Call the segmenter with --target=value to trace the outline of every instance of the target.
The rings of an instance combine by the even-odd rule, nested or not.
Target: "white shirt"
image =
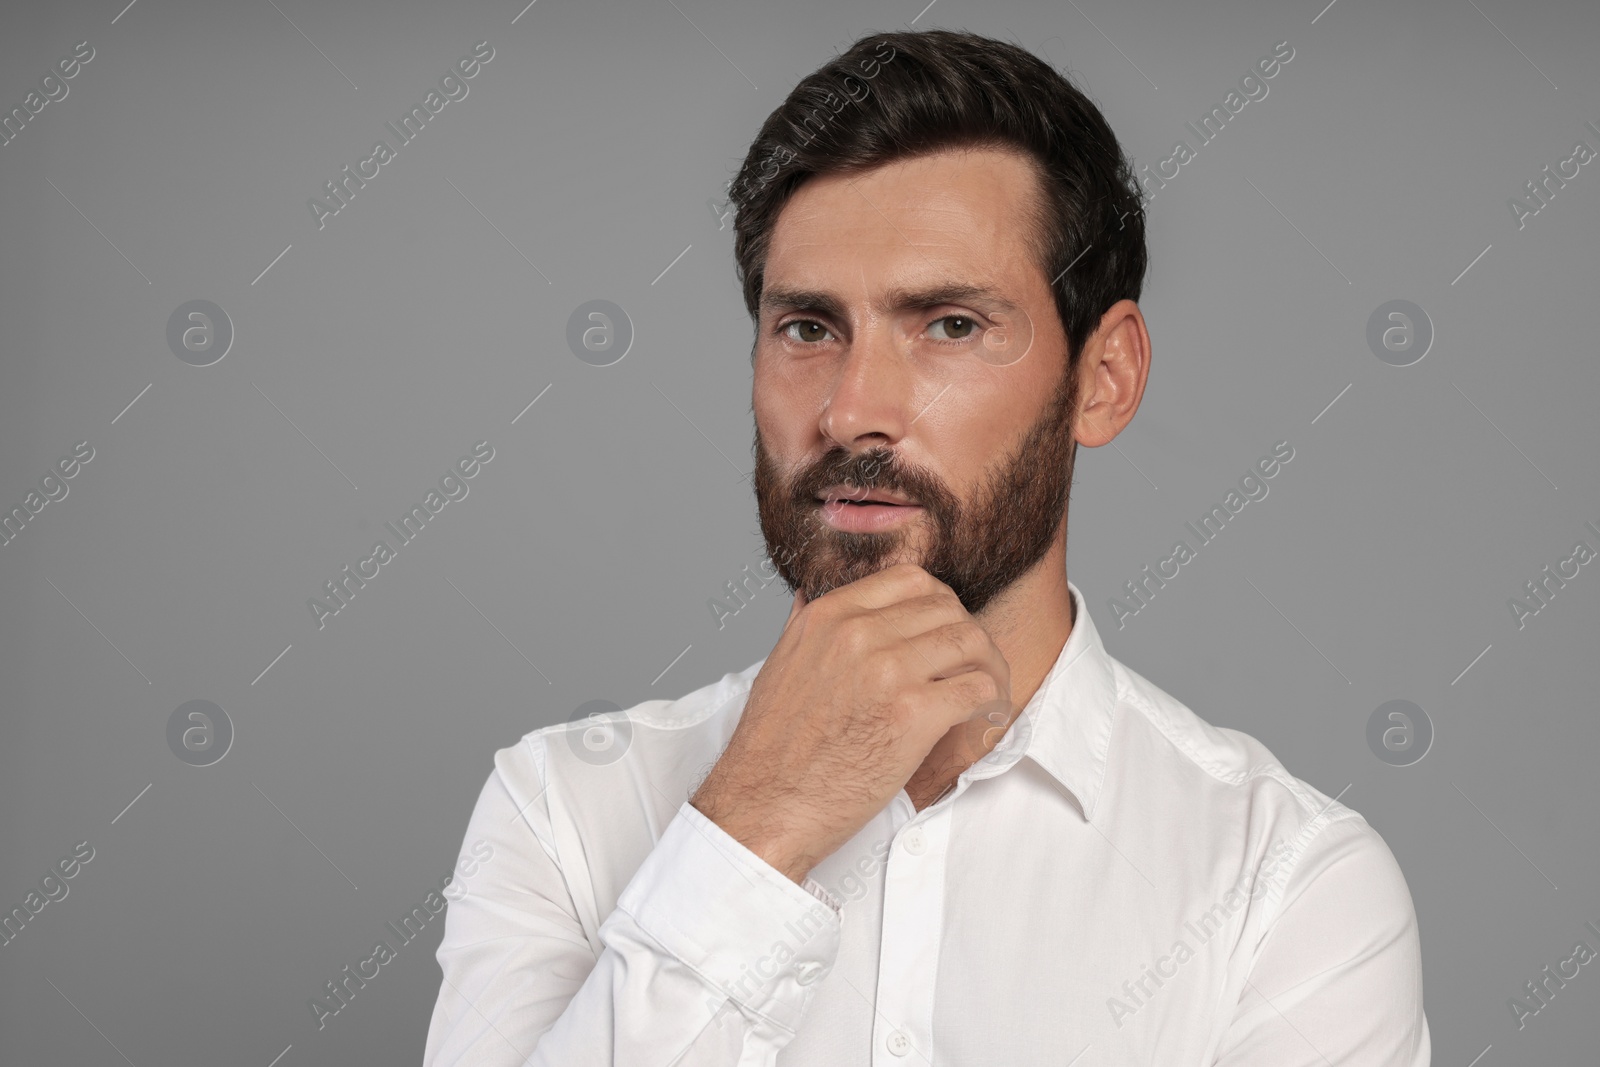
[[[1416,919],[1406,882],[1387,845],[1359,814],[1295,778],[1252,736],[1213,726],[1106,652],[1078,588],[1069,582],[1077,619],[1051,671],[997,748],[960,775],[952,791],[919,813],[904,791],[798,886],[686,803],[734,730],[762,661],[674,701],[650,700],[604,721],[544,727],[500,751],[469,822],[462,851],[491,856],[453,884],[438,961],[444,976],[428,1033],[423,1066],[648,1067],[991,1067],[1149,1065],[1424,1067],[1430,1062]]]

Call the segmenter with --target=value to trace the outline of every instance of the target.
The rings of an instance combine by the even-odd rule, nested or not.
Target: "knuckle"
[[[959,611],[959,601],[947,587],[928,589],[919,594],[916,599],[917,607],[929,613],[932,618],[939,621],[942,626],[961,619]]]
[[[976,706],[991,702],[1002,696],[997,680],[986,671],[972,671],[962,676],[961,692],[964,698]]]
[[[835,627],[835,642],[840,649],[850,656],[857,657],[864,655],[871,647],[871,628],[870,619],[863,615],[850,615],[837,620]]]
[[[914,692],[908,689],[901,689],[886,699],[883,705],[885,716],[894,732],[901,733],[905,727],[915,721],[918,715],[919,702]]]
[[[976,622],[969,619],[955,624],[954,629],[959,649],[965,656],[978,657],[984,653],[990,643],[989,635]]]
[[[963,620],[946,624],[935,631],[936,639],[958,656],[963,663],[976,664],[984,661],[986,648],[989,642],[987,634],[975,623],[969,620]]]
[[[837,595],[838,590],[834,589],[814,599],[809,600],[800,610],[801,615],[810,614],[824,618],[836,615],[847,602],[847,598]]]
[[[915,588],[923,588],[932,578],[920,564],[908,561],[901,561],[886,568],[884,573],[891,574],[897,579],[909,582]]]
[[[897,657],[892,651],[885,649],[876,649],[865,654],[860,662],[861,682],[867,692],[884,695],[892,699],[901,695],[897,692],[900,673]]]
[[[970,659],[973,649],[971,638],[959,623],[951,623],[939,627],[929,633],[929,638],[942,650],[947,650],[958,657],[964,662]]]

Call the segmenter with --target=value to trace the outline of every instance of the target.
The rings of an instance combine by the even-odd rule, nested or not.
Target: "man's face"
[[[766,548],[785,581],[809,600],[898,562],[916,562],[949,586],[974,615],[1039,561],[1062,530],[1071,475],[1073,379],[1066,373],[1066,340],[1046,278],[1027,240],[1038,180],[1026,159],[1009,151],[987,149],[941,152],[852,175],[812,177],[790,198],[776,224],[766,264],[755,352],[756,494]]]

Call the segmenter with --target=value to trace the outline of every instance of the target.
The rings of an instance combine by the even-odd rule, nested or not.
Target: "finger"
[[[952,728],[979,720],[979,726],[985,727],[1007,723],[1012,717],[1008,671],[998,676],[990,669],[984,668],[928,682],[921,689],[929,715],[935,720],[941,737]],[[986,731],[978,728],[975,734],[980,735]]]
[[[876,609],[915,596],[926,595],[950,588],[915,563],[898,563],[829,592],[825,597],[836,597],[845,604],[860,609]]]
[[[953,592],[945,588],[929,594],[911,597],[875,610],[871,614],[902,637],[909,638],[952,623],[971,621],[973,618]]]
[[[1009,694],[1010,668],[1002,653],[989,635],[973,622],[965,621],[936,627],[906,640],[916,658],[913,669],[921,668],[924,682],[947,679],[972,671],[986,672],[999,684],[1002,694]]]
[[[951,754],[969,765],[983,758],[1006,741],[1015,722],[1021,715],[1021,708],[1009,702],[996,699],[979,704],[964,724],[946,733],[955,735],[956,743]]]

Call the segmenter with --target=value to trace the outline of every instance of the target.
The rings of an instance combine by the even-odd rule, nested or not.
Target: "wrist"
[[[741,816],[718,803],[714,795],[708,795],[703,791],[690,798],[689,803],[705,817],[764,862],[798,885],[803,883],[814,865],[801,850],[787,844],[783,836],[769,828],[764,829],[762,821]]]

